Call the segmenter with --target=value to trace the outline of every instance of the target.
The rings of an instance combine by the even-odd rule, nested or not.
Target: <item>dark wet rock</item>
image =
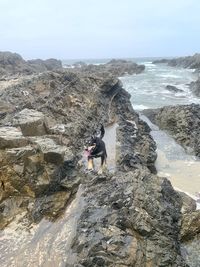
[[[134,112],[131,104],[129,100],[130,95],[123,91],[115,98],[114,112],[118,115],[119,125],[120,125],[117,129],[117,148],[116,161],[119,169],[122,170],[127,171],[133,168],[140,168],[141,165],[145,166],[151,170],[154,174],[156,171],[154,164],[157,157],[156,151],[156,145],[150,134],[150,129],[148,125],[144,121],[140,120],[139,115],[135,112]]]
[[[85,186],[84,194],[86,205],[77,225],[77,233],[72,246],[72,251],[77,255],[74,264],[81,264],[84,266],[93,266],[94,262],[106,266],[148,266],[181,266],[186,266],[180,256],[178,236],[179,229],[178,222],[180,215],[180,199],[173,189],[171,185],[167,180],[156,177],[145,170],[140,170],[129,172],[121,172],[105,180],[102,187],[102,183],[89,184]]]
[[[200,144],[199,142],[200,138],[199,134],[200,118],[200,106],[196,104],[189,105],[171,106],[158,109],[149,110],[145,110],[144,113],[151,121],[157,125],[162,129],[165,130],[174,137],[177,142],[194,154],[199,157],[200,155]]]
[[[175,86],[171,85],[167,85],[166,88],[168,90],[172,92],[179,93],[179,92],[183,92],[183,90],[179,89]]]
[[[181,212],[184,213],[190,213],[196,210],[196,201],[185,193],[180,191],[177,191],[177,193],[178,193],[182,200],[182,207]]]

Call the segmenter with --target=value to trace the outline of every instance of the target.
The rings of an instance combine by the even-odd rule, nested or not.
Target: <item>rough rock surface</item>
[[[55,59],[41,60],[40,59],[36,60],[31,60],[25,61],[20,55],[16,53],[6,52],[0,52],[0,78],[2,79],[6,77],[7,76],[22,74],[22,75],[36,73],[45,71],[58,69],[62,68],[62,64],[61,61]]]
[[[181,211],[183,214],[192,212],[196,210],[197,204],[196,206],[196,201],[185,193],[180,191],[177,191],[177,192],[181,198],[182,200],[182,207]]]
[[[1,101],[10,106],[8,110],[2,107],[0,122],[2,128],[10,126],[14,131],[13,122],[13,117],[28,108],[35,114],[39,114],[39,121],[44,115],[47,122],[45,135],[35,136],[33,126],[31,135],[24,137],[20,129],[20,139],[25,139],[28,143],[9,146],[7,142],[0,150],[0,209],[1,229],[5,229],[0,234],[4,241],[0,249],[3,256],[0,261],[2,266],[16,266],[19,262],[25,266],[42,266],[44,262],[50,266],[65,266],[69,267],[98,266],[126,267],[130,266],[151,267],[158,266],[187,267],[180,252],[180,225],[182,200],[166,178],[160,178],[155,175],[156,146],[150,134],[150,129],[145,122],[141,121],[138,114],[133,110],[130,101],[130,95],[125,91],[117,78],[105,73],[96,75],[86,72],[63,71],[49,72],[34,76],[29,79],[20,80],[14,85],[7,86],[1,92]],[[86,138],[103,123],[105,125],[112,122],[117,123],[116,142],[116,170],[114,174],[110,173],[99,175],[84,172],[84,166],[80,167],[77,162],[82,156],[83,146]],[[25,121],[25,125],[32,125],[34,120],[29,116]],[[14,231],[15,235],[10,235],[13,225],[17,226]],[[24,125],[18,115],[18,126]]]
[[[45,115],[44,117],[43,113],[33,110],[25,108],[25,109],[15,114],[13,118],[12,123],[15,126],[19,126],[24,136],[35,136],[45,135],[47,132],[47,128],[45,120]]]
[[[187,241],[193,239],[196,235],[200,233],[200,211],[198,210],[196,211],[194,211],[188,214],[185,214],[182,219],[181,232],[181,237],[182,241]]]
[[[146,110],[145,109],[144,113],[148,118],[162,129],[168,131],[175,139],[179,143],[184,147],[197,156],[200,157],[200,134],[199,130],[200,124],[200,106],[196,104],[192,104],[190,105],[170,106],[158,109]]]

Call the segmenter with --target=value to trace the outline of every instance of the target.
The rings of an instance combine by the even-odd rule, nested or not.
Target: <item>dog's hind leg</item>
[[[101,164],[100,168],[98,172],[98,174],[102,174],[103,172],[106,168],[106,158],[107,157],[103,156],[101,158]]]

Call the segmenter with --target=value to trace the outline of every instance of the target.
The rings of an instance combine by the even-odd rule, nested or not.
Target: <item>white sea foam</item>
[[[151,107],[146,106],[141,104],[142,105],[136,105],[138,104],[134,105],[133,104],[134,109],[140,111],[145,109],[149,109]]]

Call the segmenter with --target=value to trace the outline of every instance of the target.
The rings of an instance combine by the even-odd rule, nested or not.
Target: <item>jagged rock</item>
[[[12,121],[12,124],[15,126],[19,126],[24,136],[36,136],[45,135],[47,132],[47,127],[45,118],[44,114],[35,110],[29,109],[25,108],[27,109],[24,109],[15,115]]]
[[[81,179],[82,178],[78,177],[74,176],[76,177],[68,177],[62,180],[60,184],[61,186],[69,191],[73,192],[74,194],[74,190],[77,190],[79,183],[80,185]]]
[[[84,197],[85,207],[77,224],[77,232],[72,245],[72,256],[75,256],[73,264],[68,266],[75,266],[81,264],[84,266],[92,266],[97,263],[101,266],[123,266],[186,266],[181,258],[178,246],[178,227],[180,200],[168,181],[152,175],[143,169],[127,173],[119,172],[111,177],[107,177],[103,183],[98,181],[98,177],[84,187]]]
[[[187,241],[193,238],[198,234],[200,233],[200,210],[196,210],[198,211],[194,211],[188,214],[185,214],[182,219],[181,230],[181,237],[182,241]]]
[[[183,92],[183,90],[179,89],[175,86],[169,85],[168,86],[167,84],[166,89],[172,92],[179,93],[179,92]]]
[[[15,127],[0,127],[0,149],[11,148],[17,147],[21,147],[26,145],[28,144],[28,140],[23,136],[21,130]]]
[[[188,213],[192,212],[196,210],[196,201],[185,193],[180,191],[177,191],[177,192],[180,196],[182,200],[182,205],[181,212],[184,213]]]

